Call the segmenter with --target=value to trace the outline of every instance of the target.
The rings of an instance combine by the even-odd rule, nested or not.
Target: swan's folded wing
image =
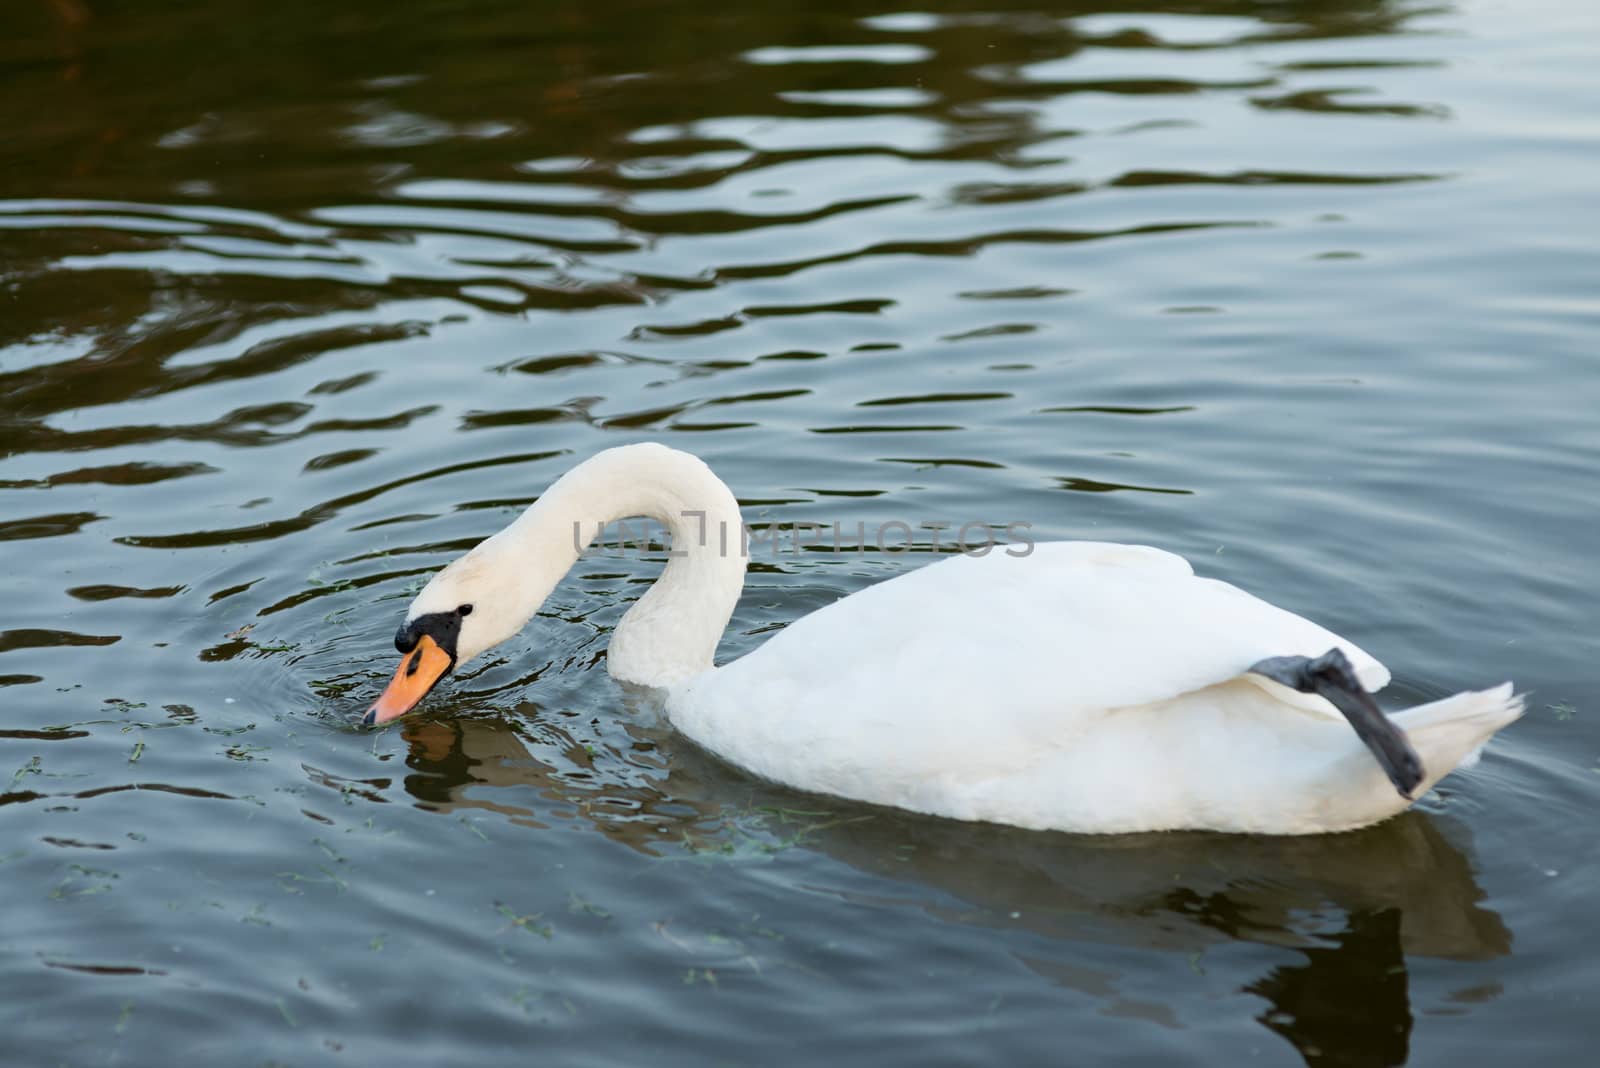
[[[1195,577],[1185,559],[1154,548],[1082,542],[1038,543],[1029,556],[953,557],[866,589],[798,620],[758,649],[699,680],[674,700],[673,719],[690,735],[749,769],[778,778],[783,755],[806,749],[813,760],[845,766],[864,760],[913,766],[995,768],[1044,747],[1065,744],[1107,711],[1163,701],[1238,677],[1259,659],[1288,655],[1317,656],[1336,646],[1344,650],[1369,690],[1387,683],[1388,673],[1372,656],[1326,629],[1217,580]],[[1286,704],[1316,715],[1339,716],[1323,699],[1263,681]]]
[[[1388,683],[1388,671],[1365,651],[1321,626],[1217,580],[1196,577],[1185,559],[1155,548],[1086,542],[1038,543],[1030,556],[953,557],[861,591],[801,619],[726,670],[757,686],[785,679],[813,694],[828,693],[856,703],[959,705],[969,708],[1108,708],[1157,702],[1234,678],[1265,656],[1320,655],[1336,645],[1351,659],[1364,686],[1373,691]],[[1320,712],[1322,699],[1295,694]]]

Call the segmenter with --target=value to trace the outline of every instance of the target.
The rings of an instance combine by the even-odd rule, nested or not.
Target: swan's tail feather
[[[1491,689],[1464,693],[1402,711],[1392,718],[1403,728],[1421,756],[1426,770],[1428,787],[1457,767],[1470,767],[1477,762],[1483,747],[1494,734],[1520,717],[1526,708],[1523,696],[1513,693],[1512,684],[1508,682]]]

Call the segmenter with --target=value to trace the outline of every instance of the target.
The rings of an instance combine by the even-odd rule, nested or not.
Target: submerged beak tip
[[[388,686],[366,712],[361,722],[367,726],[376,726],[401,717],[416,707],[433,687],[454,665],[454,657],[440,648],[431,636],[423,635],[414,650],[403,658]]]

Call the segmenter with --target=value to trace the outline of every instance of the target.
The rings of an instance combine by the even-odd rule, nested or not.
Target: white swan
[[[630,516],[650,516],[668,528],[675,556],[612,634],[607,666],[620,681],[664,689],[668,719],[696,743],[752,773],[797,788],[948,817],[1079,832],[1121,832],[1189,828],[1291,834],[1351,829],[1398,813],[1523,712],[1508,683],[1382,716],[1365,693],[1387,684],[1389,671],[1354,644],[1220,581],[1195,576],[1186,560],[1155,548],[1086,542],[1041,543],[1029,555],[954,556],[863,590],[800,619],[742,658],[715,669],[712,657],[743,586],[740,510],[730,490],[697,457],[659,445],[640,444],[604,451],[570,470],[519,518],[438,573],[412,602],[395,642],[405,658],[366,719],[378,724],[408,713],[447,673],[521,630],[605,523]]]

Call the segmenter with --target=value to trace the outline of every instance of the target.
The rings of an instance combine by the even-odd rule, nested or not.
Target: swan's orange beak
[[[381,724],[403,716],[418,704],[441,678],[453,667],[453,659],[431,636],[423,635],[414,649],[405,656],[387,687],[367,712],[363,722],[369,725]]]

